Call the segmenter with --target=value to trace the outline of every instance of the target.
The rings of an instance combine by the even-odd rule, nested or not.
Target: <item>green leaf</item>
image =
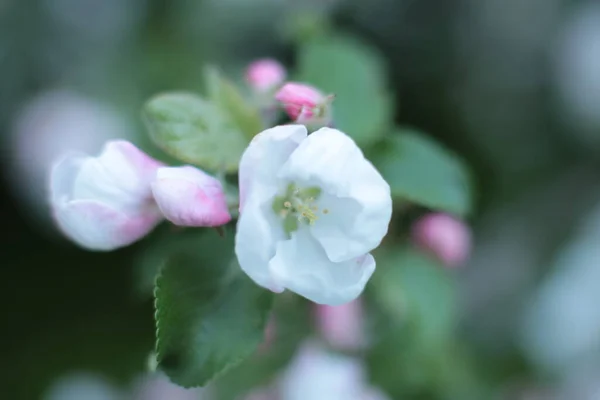
[[[271,292],[264,290],[253,283],[232,260],[233,248],[231,231],[224,239],[208,231],[195,246],[179,249],[167,259],[157,280],[155,295],[157,334],[157,358],[159,366],[176,383],[185,387],[202,386],[250,356],[263,339],[263,335],[273,296]]]
[[[376,301],[388,318],[397,325],[401,325],[409,329],[414,336],[413,340],[426,348],[436,348],[443,344],[452,336],[457,315],[455,286],[447,270],[431,258],[413,249],[407,248],[390,250],[385,249],[378,256],[378,271],[373,280],[373,291]]]
[[[196,95],[188,93],[166,93],[154,97],[147,102],[143,111],[143,118],[153,141],[166,152],[182,161],[213,170],[224,170],[230,172],[237,171],[239,160],[249,141],[234,121],[217,106]]]
[[[334,94],[333,115],[335,126],[355,139],[360,146],[374,142],[391,126],[393,115],[393,100],[387,88],[387,79],[383,59],[373,48],[349,36],[331,36],[316,38],[300,46],[298,66],[298,80],[314,86],[327,94]]]
[[[209,99],[219,106],[222,112],[226,113],[241,131],[245,134],[248,139],[252,139],[257,134],[264,129],[259,109],[246,101],[236,86],[230,81],[221,75],[221,74],[216,68],[206,68],[206,81]]]
[[[374,153],[373,162],[380,172],[390,185],[393,196],[405,200],[434,209],[441,210],[461,216],[467,215],[472,207],[472,194],[468,170],[458,158],[434,141],[415,131],[403,128],[386,138],[378,152]]]

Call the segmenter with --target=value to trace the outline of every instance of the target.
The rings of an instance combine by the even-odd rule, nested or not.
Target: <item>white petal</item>
[[[273,276],[269,267],[269,262],[275,254],[276,243],[285,237],[280,223],[271,209],[271,197],[260,197],[256,191],[252,196],[248,197],[244,209],[238,220],[235,242],[235,252],[241,268],[247,275],[259,285],[275,292],[282,292],[284,288]]]
[[[306,138],[307,134],[306,126],[300,125],[281,125],[264,131],[255,136],[251,143],[245,151],[241,158],[239,170],[240,212],[242,211],[247,197],[256,185],[258,183],[262,185],[262,189],[273,195],[279,190],[278,184],[277,175],[281,166],[285,163],[292,152],[297,148],[299,143]]]
[[[291,239],[278,242],[275,255],[270,263],[270,270],[275,279],[288,289],[316,303],[331,305],[339,305],[352,301],[361,294],[367,282],[375,270],[375,259],[369,254],[338,263],[330,261],[321,245],[311,235],[306,228],[301,228],[291,234]]]
[[[122,211],[127,212],[136,212],[139,208],[144,206],[151,201],[151,194],[150,183],[154,179],[157,168],[162,164],[143,153],[129,142],[121,141],[112,141],[107,143],[99,157],[95,158],[90,157],[82,164],[81,169],[74,183],[72,191],[72,198],[82,200],[96,200]]]
[[[328,214],[321,217],[311,228],[312,233],[323,246],[329,258],[333,261],[341,261],[360,256],[376,248],[387,232],[392,210],[392,203],[389,185],[369,161],[365,159],[363,153],[351,138],[342,132],[331,128],[322,128],[308,136],[291,155],[280,174],[280,178],[306,186],[320,186],[324,193],[319,201],[320,209],[327,208]]]
[[[162,167],[157,170],[156,179],[152,184],[152,191],[158,206],[165,217],[176,225],[185,226],[220,226],[231,220],[221,183],[213,177],[196,168],[189,166],[181,167]]]
[[[108,251],[126,246],[138,240],[150,232],[161,219],[157,213],[151,210],[137,215],[131,216],[114,209],[107,205],[93,200],[75,200],[53,207],[54,217],[58,225],[66,236],[81,246],[91,250]]]
[[[90,157],[84,154],[75,152],[69,152],[52,165],[50,173],[50,185],[49,189],[50,193],[50,201],[56,205],[69,201],[72,197],[74,184],[83,165]]]

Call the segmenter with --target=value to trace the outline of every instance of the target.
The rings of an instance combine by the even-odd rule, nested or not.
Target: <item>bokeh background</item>
[[[600,399],[600,137],[600,3],[591,0],[155,0],[0,0],[0,125],[3,169],[2,202],[1,324],[2,350],[0,389],[3,399],[41,399],[58,379],[75,372],[93,373],[117,387],[126,386],[144,371],[154,338],[152,301],[135,271],[146,244],[140,243],[113,253],[91,253],[76,248],[54,230],[45,199],[46,177],[51,160],[67,146],[96,153],[105,139],[124,136],[157,157],[161,156],[148,142],[139,114],[144,101],[157,92],[180,89],[202,90],[202,66],[215,63],[242,83],[244,67],[256,57],[275,57],[292,69],[296,60],[294,37],[316,31],[327,25],[359,37],[381,53],[389,76],[389,90],[396,96],[395,121],[427,133],[463,158],[472,171],[476,188],[475,209],[467,221],[472,226],[474,241],[470,261],[454,273],[459,289],[458,334],[477,368],[479,382],[487,387],[491,399]],[[410,398],[443,398],[417,391]],[[407,357],[405,369],[414,368]]]

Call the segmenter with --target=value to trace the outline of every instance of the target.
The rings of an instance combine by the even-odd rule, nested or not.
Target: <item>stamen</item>
[[[272,207],[275,212],[282,220],[286,233],[290,234],[298,228],[298,223],[302,222],[310,225],[314,225],[319,216],[318,214],[319,208],[315,202],[320,196],[322,190],[318,187],[311,187],[300,189],[294,183],[288,184],[284,195],[275,197]],[[328,210],[324,209],[322,213],[327,214]]]

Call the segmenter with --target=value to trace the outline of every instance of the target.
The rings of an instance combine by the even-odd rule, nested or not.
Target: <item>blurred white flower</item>
[[[164,167],[158,168],[155,179],[152,183],[152,192],[159,208],[166,218],[177,226],[213,227],[225,224],[231,220],[222,185],[218,180],[199,169],[191,166],[182,166],[180,167]]]
[[[323,128],[307,136],[307,129],[301,125],[287,125],[269,129],[257,135],[243,155],[240,164],[240,209],[235,250],[241,267],[257,284],[279,293],[286,288],[320,304],[338,305],[351,301],[360,295],[375,268],[375,261],[369,252],[378,246],[387,231],[392,209],[389,186],[350,137],[337,129]]]
[[[162,216],[152,197],[151,183],[155,178],[157,170],[162,164],[143,153],[132,144],[125,141],[109,141],[97,158],[80,153],[70,153],[58,161],[51,170],[50,197],[53,215],[59,227],[69,238],[86,249],[106,251],[129,245],[146,235],[162,220]]]
[[[283,374],[278,386],[281,400],[384,400],[388,397],[378,390],[368,385],[365,374],[364,368],[360,360],[339,354],[329,353],[324,350],[316,343],[308,342],[301,347],[298,354]]]
[[[542,284],[539,290],[534,296],[524,314],[521,335],[522,343],[525,352],[540,368],[565,375],[584,363],[590,363],[600,369],[600,362],[596,356],[600,350],[600,309],[598,305],[600,301],[600,206],[589,217],[575,239],[564,248],[551,269],[551,273]]]
[[[572,125],[576,126],[574,133],[584,135],[583,140],[600,147],[600,114],[599,110],[600,98],[600,2],[588,2],[577,8],[573,15],[566,22],[556,47],[556,78],[560,95],[562,96],[563,104]]]
[[[43,400],[125,400],[128,398],[110,383],[102,377],[91,374],[83,373],[75,373],[77,374],[68,375],[54,382],[42,397]]]
[[[135,386],[131,400],[205,400],[211,398],[208,393],[209,389],[201,388],[186,389],[171,382],[168,377],[161,373],[155,373],[142,378]]]
[[[76,93],[64,90],[44,92],[24,106],[16,118],[13,130],[9,161],[11,165],[10,178],[15,190],[25,201],[23,205],[27,206],[39,217],[48,216],[47,203],[48,172],[53,162],[69,151],[79,151],[92,154],[98,152],[107,139],[128,138],[132,135],[125,120],[108,106]]]

